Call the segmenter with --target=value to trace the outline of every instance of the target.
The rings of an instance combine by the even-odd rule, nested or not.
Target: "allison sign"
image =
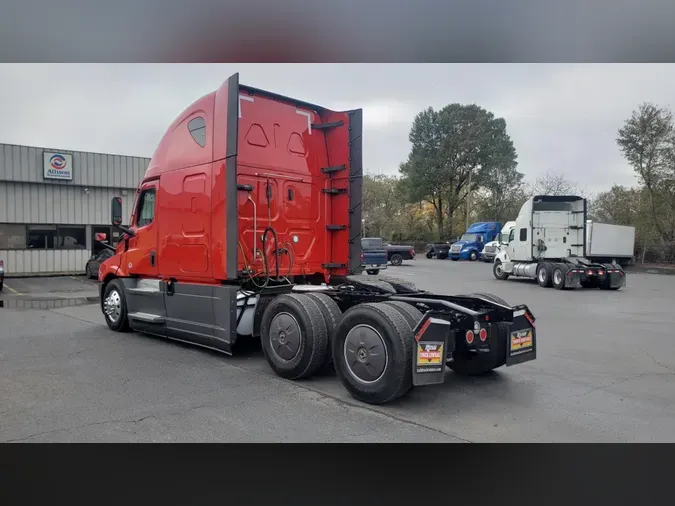
[[[73,165],[72,154],[49,152],[44,151],[43,154],[43,175],[44,179],[69,180],[73,179],[72,167]]]

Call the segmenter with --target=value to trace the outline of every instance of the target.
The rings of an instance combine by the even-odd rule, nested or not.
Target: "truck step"
[[[347,225],[340,225],[330,224],[325,226],[328,231],[336,231],[345,230],[347,229]]]
[[[345,163],[341,165],[333,166],[322,168],[320,170],[324,173],[330,173],[335,172],[346,169],[346,167]]]
[[[339,121],[320,124],[312,124],[312,128],[315,129],[319,129],[323,130],[338,127],[344,125],[344,121],[343,120],[339,120]]]
[[[130,319],[137,320],[148,323],[159,324],[164,323],[165,319],[164,317],[152,314],[140,312],[136,312],[132,313],[129,313],[128,316]]]
[[[345,188],[326,188],[322,189],[322,192],[331,195],[335,195],[347,193],[348,190]]]
[[[327,269],[347,268],[347,264],[337,263],[324,263],[326,264],[322,264],[322,268]]]

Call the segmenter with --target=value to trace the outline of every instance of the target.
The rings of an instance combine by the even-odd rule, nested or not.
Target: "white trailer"
[[[493,273],[496,279],[505,280],[512,276],[536,279],[541,287],[553,287],[560,290],[584,287],[594,287],[610,290],[616,290],[626,285],[625,273],[620,265],[615,261],[597,263],[587,257],[587,200],[578,196],[553,196],[539,195],[531,198],[521,207],[516,222],[515,228],[511,231],[507,245],[502,247],[494,260]]]
[[[624,265],[632,262],[634,254],[635,236],[635,227],[594,222],[591,220],[587,220],[586,233],[586,240],[587,246],[586,257],[597,262],[614,262]]]

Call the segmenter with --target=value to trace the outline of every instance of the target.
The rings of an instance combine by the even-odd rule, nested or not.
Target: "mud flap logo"
[[[417,348],[417,366],[437,366],[443,364],[443,343],[434,343],[424,342],[422,343],[418,343]]]
[[[510,337],[510,346],[511,356],[526,352],[531,351],[533,345],[532,334],[532,329],[527,329],[511,332]]]

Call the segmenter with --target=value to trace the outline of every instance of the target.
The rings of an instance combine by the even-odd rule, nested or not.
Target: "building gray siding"
[[[45,224],[101,225],[110,223],[110,202],[113,197],[120,196],[123,202],[123,217],[128,221],[136,190],[129,189],[125,190],[109,188],[88,187],[88,194],[82,186],[48,185],[33,183],[24,183],[4,182],[0,181],[0,223]]]
[[[60,186],[110,187],[117,188],[135,189],[149,165],[150,159],[146,158],[94,153],[6,144],[0,144],[0,181],[29,182]],[[43,151],[73,154],[73,181],[46,180],[43,177]]]
[[[9,246],[7,240],[0,242],[6,249],[0,246],[0,259],[4,260],[7,275],[38,275],[61,273],[83,273],[87,262],[95,246],[92,236],[94,225],[110,225],[110,202],[113,197],[121,197],[123,202],[123,216],[128,222],[136,190],[150,162],[150,158],[144,158],[5,144],[0,144],[0,238],[13,236],[16,245],[17,225],[26,225],[18,228],[26,232],[27,244],[30,226],[44,225],[72,226],[81,232],[63,232],[66,234],[84,234],[86,244],[82,242],[82,235],[77,235],[76,248],[60,250],[56,242],[45,238],[44,246],[34,246],[34,238],[32,245],[25,248]],[[72,181],[44,179],[43,155],[45,151],[72,155]]]

